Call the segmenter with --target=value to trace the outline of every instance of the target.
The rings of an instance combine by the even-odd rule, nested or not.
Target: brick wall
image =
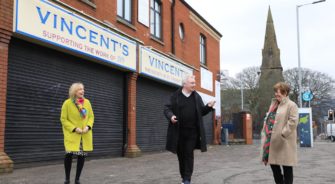
[[[13,168],[13,163],[9,157],[4,152],[4,141],[6,110],[6,100],[7,84],[8,62],[8,47],[9,43],[12,33],[13,7],[13,1],[9,0],[0,0],[0,173],[12,172]]]
[[[210,26],[200,18],[196,16],[196,13],[190,10],[185,3],[181,2],[181,0],[175,0],[174,43],[175,41],[175,56],[193,67],[196,78],[196,90],[215,97],[215,81],[217,76],[220,72],[220,37],[214,31],[209,28]],[[162,28],[163,32],[161,42],[152,39],[150,35],[150,28],[149,28],[138,22],[138,0],[133,0],[132,9],[132,25],[130,26],[122,22],[117,19],[117,6],[116,1],[101,0],[95,1],[97,8],[95,9],[87,5],[80,0],[64,0],[62,1],[102,21],[106,20],[123,32],[142,41],[145,46],[151,46],[156,49],[168,54],[172,53],[171,44],[171,0],[162,0]],[[206,37],[206,56],[207,64],[205,67],[213,73],[213,80],[207,82],[211,82],[213,87],[213,91],[209,91],[205,89],[201,88],[200,63],[200,33]],[[179,36],[179,26],[181,22],[184,27],[184,38],[182,41]],[[218,134],[221,127],[213,121],[213,133]],[[137,132],[135,132],[127,137],[135,142],[127,146],[134,145],[136,148],[136,136],[133,140],[131,136]],[[133,116],[130,110],[128,108],[129,122],[132,122]],[[132,128],[128,131],[136,131],[133,126],[127,128]],[[215,115],[213,115],[213,120],[215,119]],[[131,88],[128,83],[129,90]],[[214,135],[213,138],[214,138],[218,135]],[[128,148],[127,151],[132,150]],[[216,143],[215,139],[213,142]]]
[[[5,125],[6,105],[6,101],[7,81],[8,59],[8,45],[12,34],[12,30],[13,8],[13,2],[9,0],[1,0],[0,3],[0,152],[4,152],[4,131]]]
[[[215,97],[215,88],[214,81],[220,69],[220,44],[219,39],[212,35],[213,31],[206,28],[206,24],[200,23],[191,18],[193,14],[187,6],[179,0],[176,0],[175,7],[175,26],[174,30],[175,34],[174,38],[175,42],[175,56],[193,67],[197,80],[197,90]],[[116,1],[106,0],[95,0],[95,7],[84,2],[88,0],[60,0],[64,3],[80,11],[101,21],[108,21],[118,29],[125,33],[142,41],[144,45],[151,46],[160,51],[168,54],[172,52],[171,49],[171,0],[162,0],[162,28],[163,32],[161,41],[157,41],[150,36],[150,29],[142,24],[138,22],[138,0],[133,0],[132,11],[132,25],[128,25],[117,19],[117,12]],[[0,0],[0,153],[4,151],[4,135],[5,125],[6,103],[7,79],[8,53],[8,45],[12,35],[13,17],[13,0]],[[200,72],[199,39],[200,33],[206,37],[207,45],[207,67],[213,74],[213,92],[200,88]],[[136,114],[130,109],[128,109],[129,117],[130,122],[134,122],[135,124],[128,127],[130,131],[136,132]],[[179,24],[183,22],[185,33],[185,37],[182,41],[179,36]],[[136,134],[130,134],[130,143],[136,147],[130,148],[137,152],[136,139]],[[128,83],[128,89],[132,90],[136,89],[136,78]],[[133,101],[129,103],[130,108],[136,103],[136,97],[130,96],[129,99]],[[131,95],[136,93],[128,93]]]
[[[220,41],[215,38],[210,32],[214,32],[198,24],[190,18],[192,12],[180,0],[176,0],[175,7],[175,34],[174,38],[175,42],[175,56],[195,68],[195,73],[197,81],[197,90],[212,96],[215,96],[215,85],[214,80],[216,79],[216,75],[220,70]],[[147,46],[151,46],[167,54],[172,53],[171,48],[171,0],[162,0],[162,28],[163,32],[162,41],[158,42],[151,38],[149,28],[138,22],[138,0],[133,0],[132,11],[132,27],[125,24],[117,20],[117,1],[103,0],[95,1],[96,5],[96,9],[91,7],[79,0],[61,0],[65,3],[82,11],[87,14],[96,18],[102,21],[106,20],[114,25],[119,29],[127,34],[140,40]],[[199,50],[200,34],[202,34],[206,37],[207,45],[207,67],[213,74],[213,92],[200,88],[200,57]],[[184,23],[185,37],[183,41],[179,38],[179,24]]]
[[[128,101],[127,107],[128,107],[127,111],[128,119],[128,128],[127,126],[128,134],[128,141],[127,145],[126,154],[124,154],[128,157],[135,157],[139,156],[141,152],[136,143],[136,90],[137,84],[136,86],[138,75],[137,73],[128,73],[127,78],[127,90],[128,88],[127,94],[128,98],[127,103]]]

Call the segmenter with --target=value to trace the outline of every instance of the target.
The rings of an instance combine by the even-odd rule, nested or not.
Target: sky
[[[229,71],[229,76],[233,77],[247,67],[254,66],[260,66],[262,61],[262,51],[264,42],[266,23],[269,5],[270,6],[274,23],[278,46],[281,53],[281,63],[284,70],[290,69],[298,66],[297,32],[296,5],[305,4],[315,2],[312,0],[205,0],[185,0],[214,27],[222,34],[220,45],[220,69]],[[316,4],[306,5],[299,8],[300,49],[301,63],[301,67],[307,68],[326,73],[335,79],[335,0],[326,0],[326,2]]]

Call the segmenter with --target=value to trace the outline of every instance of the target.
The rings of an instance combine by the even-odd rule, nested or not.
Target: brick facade
[[[13,164],[12,160],[8,157],[4,151],[4,135],[5,131],[6,113],[6,101],[7,83],[8,61],[8,46],[12,35],[13,5],[13,1],[9,0],[0,0],[0,173],[7,173],[13,171]]]
[[[206,37],[207,48],[206,46],[207,54],[207,64],[206,68],[212,72],[213,72],[213,86],[215,85],[214,81],[220,70],[220,35],[215,31],[211,29],[209,24],[200,18],[198,18],[196,13],[190,10],[187,5],[183,0],[175,0],[175,24],[174,29],[175,53],[175,57],[190,65],[195,69],[194,71],[197,81],[197,90],[212,96],[215,96],[215,90],[211,91],[200,88],[200,62],[199,52],[200,33]],[[61,1],[101,21],[107,21],[114,25],[118,29],[127,34],[143,42],[143,45],[152,47],[164,53],[168,54],[172,54],[171,45],[171,0],[162,0],[162,27],[163,33],[162,40],[158,41],[150,36],[150,29],[142,24],[138,22],[138,9],[137,11],[138,0],[133,0],[132,9],[132,24],[130,25],[125,23],[118,18],[117,13],[117,1],[103,0],[95,0],[96,8],[94,8],[88,5],[81,0],[63,0]],[[182,41],[179,36],[179,23],[183,23],[185,32],[185,37]]]
[[[150,34],[150,28],[138,22],[138,0],[133,0],[132,9],[132,20],[130,24],[117,17],[117,1],[105,0],[95,0],[93,5],[90,0],[54,0],[53,2],[70,9],[75,9],[77,13],[87,17],[93,21],[103,22],[116,29],[116,30],[136,39],[145,46],[150,46],[157,50],[183,62],[193,68],[197,81],[197,90],[211,96],[215,96],[215,84],[216,76],[220,70],[220,41],[221,35],[183,0],[175,0],[174,9],[174,52],[172,48],[172,43],[171,20],[173,0],[162,0],[162,40],[155,40]],[[8,160],[4,151],[4,141],[6,106],[8,47],[9,42],[12,35],[13,19],[13,0],[0,0],[0,96],[0,170],[3,166],[4,160]],[[128,101],[128,143],[126,151],[126,155],[130,157],[139,155],[140,151],[136,144],[136,84],[138,73],[129,73],[127,77]],[[200,33],[206,37],[206,54],[207,66],[202,66],[213,73],[213,91],[209,91],[201,88],[200,83],[200,56],[199,52]],[[184,27],[185,36],[182,41],[179,36],[179,25],[182,23]],[[213,132],[217,132],[216,123],[214,123],[214,128]],[[10,163],[4,166],[12,166]]]
[[[128,128],[127,126],[128,132],[128,141],[126,151],[126,157],[135,157],[139,156],[141,152],[137,145],[136,144],[136,84],[138,76],[138,74],[136,73],[128,73],[127,78],[127,89],[128,107],[127,111],[128,119]]]

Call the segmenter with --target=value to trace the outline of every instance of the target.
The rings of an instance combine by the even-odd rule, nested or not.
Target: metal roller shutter
[[[206,137],[207,144],[212,144],[213,142],[213,112],[208,113],[206,116],[203,116],[203,120],[205,129]]]
[[[123,133],[124,127],[124,74],[105,66],[63,53],[20,40],[16,39],[12,39],[9,50],[8,82],[7,93],[7,105],[5,135],[5,152],[12,158],[16,165],[46,161],[50,161],[62,159],[64,154],[63,137],[60,120],[60,112],[63,101],[67,98],[69,86],[74,82],[80,81],[84,83],[87,98],[91,101],[95,115],[94,133],[94,152],[89,156],[121,156],[124,143]]]
[[[164,105],[166,101],[170,96],[177,88],[173,87],[147,79],[139,77],[137,83],[137,115],[136,119],[137,123],[136,127],[137,131],[137,144],[140,148],[142,152],[148,152],[165,150],[166,137],[167,131],[168,123],[163,113]]]

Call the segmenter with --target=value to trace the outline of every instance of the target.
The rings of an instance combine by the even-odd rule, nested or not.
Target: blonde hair
[[[77,83],[73,83],[69,89],[69,98],[73,99],[74,98],[75,98],[77,92],[80,87],[81,87],[85,88],[84,87],[83,83],[79,82],[75,82]]]

